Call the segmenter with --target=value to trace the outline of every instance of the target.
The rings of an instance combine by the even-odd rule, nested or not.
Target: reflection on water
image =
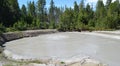
[[[65,58],[73,56],[79,56],[81,54],[85,55],[90,56],[97,59],[98,60],[103,61],[101,62],[109,64],[109,66],[120,66],[120,59],[119,55],[120,57],[120,51],[119,53],[120,47],[120,43],[119,45],[120,41],[119,40],[101,36],[89,35],[81,33],[73,32],[74,33],[67,32],[65,33],[60,33],[45,35],[41,35],[37,37],[27,38],[25,38],[13,41],[6,43],[6,49],[10,50],[15,53],[21,55],[26,56],[43,57],[54,57]]]

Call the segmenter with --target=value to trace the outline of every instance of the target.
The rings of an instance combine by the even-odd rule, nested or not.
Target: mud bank
[[[107,65],[102,63],[92,58],[91,58],[88,56],[83,55],[75,56],[68,58],[62,58],[64,59],[60,58],[54,58],[56,57],[52,58],[54,57],[48,58],[32,58],[25,56],[27,57],[23,56],[17,55],[9,51],[5,50],[4,52],[6,57],[9,59],[19,61],[27,61],[31,62],[32,61],[37,61],[42,63],[30,63],[27,65],[25,66],[109,66]]]
[[[0,46],[1,46],[6,42],[18,39],[26,37],[32,37],[37,36],[43,34],[49,34],[59,32],[57,30],[49,29],[45,30],[30,30],[26,31],[14,32],[4,33],[0,35]]]

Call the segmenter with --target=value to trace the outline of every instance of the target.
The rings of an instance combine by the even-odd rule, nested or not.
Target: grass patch
[[[59,63],[64,64],[66,63],[62,61],[62,62]]]

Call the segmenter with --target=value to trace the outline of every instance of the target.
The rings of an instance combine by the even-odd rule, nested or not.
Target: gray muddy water
[[[8,50],[9,50],[14,53],[17,54],[25,56],[36,57],[37,59],[37,57],[39,58],[44,57],[42,58],[46,57],[50,57],[67,58],[83,54],[84,55],[89,56],[98,60],[99,60],[104,63],[109,64],[109,66],[120,66],[120,40],[118,39],[117,39],[106,37],[94,35],[90,35],[82,33],[76,32],[66,32],[64,33],[57,33],[53,34],[41,35],[37,37],[35,37],[25,38],[9,42],[8,42],[4,45],[6,46],[5,49]]]

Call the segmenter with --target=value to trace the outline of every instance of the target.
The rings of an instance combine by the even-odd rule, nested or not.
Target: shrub
[[[5,27],[1,24],[0,25],[0,33],[2,33],[6,31]]]
[[[18,30],[12,27],[8,27],[10,28],[6,28],[6,32],[13,32]]]
[[[31,25],[30,24],[30,29],[39,29],[41,24],[40,20],[37,20],[33,21]]]
[[[12,26],[16,29],[19,30],[26,30],[28,26],[28,24],[24,21],[19,21],[17,22]]]

